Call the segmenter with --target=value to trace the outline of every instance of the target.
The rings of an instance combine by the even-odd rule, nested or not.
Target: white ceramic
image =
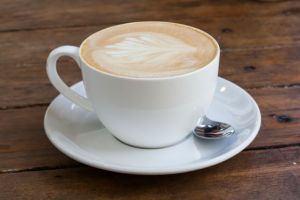
[[[80,162],[94,167],[111,171],[134,174],[145,174],[149,175],[160,174],[170,174],[186,172],[204,168],[220,163],[232,157],[237,154],[245,148],[253,141],[257,134],[261,123],[261,115],[258,106],[249,94],[239,87],[232,83],[221,78],[219,78],[216,92],[211,106],[208,111],[208,118],[226,122],[232,124],[237,131],[237,134],[227,138],[218,140],[205,140],[197,138],[191,135],[180,143],[169,147],[158,149],[142,149],[129,146],[119,141],[99,122],[95,113],[88,112],[70,101],[60,94],[50,105],[46,113],[44,121],[44,125],[47,135],[50,140],[57,148],[70,157]],[[84,91],[82,81],[71,88],[83,95]]]
[[[80,55],[80,48],[71,46],[66,46],[60,47],[52,51],[49,56],[47,62],[47,72],[51,82],[59,92],[79,106],[95,112],[102,123],[115,137],[128,144],[135,146],[147,148],[158,148],[168,146],[177,143],[186,137],[197,124],[197,120],[205,114],[211,102],[216,85],[219,65],[219,55],[220,51],[217,43],[212,37],[207,34],[215,43],[218,48],[214,59],[206,66],[190,73],[162,78],[133,78],[114,75],[97,70],[86,63]],[[81,68],[84,85],[87,93],[88,99],[79,95],[68,87],[60,78],[57,73],[56,66],[56,62],[62,56],[69,56],[73,58]]]

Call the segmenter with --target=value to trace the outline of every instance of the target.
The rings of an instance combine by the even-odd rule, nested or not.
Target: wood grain
[[[291,147],[278,149],[243,152],[230,160],[216,166],[206,169],[190,173],[165,176],[139,176],[125,175],[103,171],[87,167],[82,167],[70,169],[49,170],[30,172],[3,174],[0,177],[0,189],[1,187],[0,199],[20,199],[24,200],[29,199],[62,199],[66,200],[71,199],[137,199],[149,200],[156,199],[162,200],[191,199],[229,199],[233,200],[248,199],[254,200],[261,199],[279,199],[298,200],[300,195],[300,169],[299,165],[300,161],[300,147]]]
[[[225,18],[201,19],[175,20],[178,22],[194,26],[210,33],[217,39],[221,47],[225,51],[238,51],[250,49],[266,49],[270,48],[279,49],[286,46],[299,46],[300,42],[298,33],[300,32],[300,21],[298,16],[294,15],[289,16],[259,17],[253,17],[241,18],[229,17]],[[0,33],[0,39],[1,47],[6,52],[0,52],[0,64],[5,65],[10,64],[14,65],[29,64],[40,64],[44,63],[51,49],[66,44],[74,45],[78,46],[87,36],[97,31],[112,25],[113,24],[102,24],[93,26],[69,28],[59,28],[53,29],[25,31],[9,32]],[[232,30],[224,32],[224,28]]]
[[[45,167],[60,167],[74,165],[76,162],[68,158],[57,150],[49,141],[44,133],[43,122],[43,118],[46,108],[44,105],[43,107],[39,107],[4,111],[6,112],[0,112],[1,119],[0,124],[1,129],[0,134],[1,139],[0,142],[0,172],[5,172],[18,170]]]
[[[300,124],[300,111],[299,107],[300,101],[300,87],[296,87],[294,88],[268,88],[248,90],[250,94],[252,94],[257,102],[261,110],[262,116],[262,125],[259,133],[257,137],[254,142],[250,146],[250,148],[267,147],[281,145],[296,144],[300,144],[300,136],[299,132]],[[280,120],[280,116],[286,116],[291,120],[285,120],[287,121]]]
[[[298,200],[300,196],[300,137],[299,133],[300,127],[300,19],[300,1],[270,0],[226,0],[214,1],[178,0],[152,1],[148,0],[134,1],[112,0],[68,0],[64,1],[52,0],[39,1],[35,0],[1,0],[0,13],[0,121],[0,199],[141,199],[145,200],[156,199],[170,200],[183,199],[281,199]],[[218,41],[222,50],[220,75],[242,86],[256,99],[262,111],[262,127],[255,141],[244,151],[228,161],[210,168],[190,173],[167,176],[132,176],[108,172],[84,166],[68,158],[53,147],[46,137],[43,127],[43,116],[49,102],[58,94],[47,79],[45,71],[45,63],[50,50],[56,47],[67,44],[79,46],[82,40],[92,33],[115,24],[143,20],[157,20],[178,22],[197,27],[211,33]],[[81,80],[80,71],[71,59],[62,58],[58,70],[69,85]]]
[[[46,137],[43,126],[43,118],[46,106],[31,107],[18,109],[10,109],[0,111],[0,125],[1,129],[0,134],[0,138],[6,138],[0,141],[0,171],[4,172],[14,170],[21,170],[42,167],[73,166],[75,162],[65,156],[52,146]],[[300,144],[300,137],[299,133],[300,127],[300,104],[299,100],[300,94],[300,87],[290,88],[271,88],[253,89],[248,91],[256,98],[262,112],[262,127],[257,137],[249,148],[252,149],[291,145],[295,145]],[[280,116],[288,116],[290,120],[279,120]]]
[[[300,58],[299,54],[300,50],[300,46],[293,47],[289,47],[277,49],[255,50],[224,52],[221,53],[220,75],[221,76],[232,81],[244,88],[256,88],[272,86],[296,85],[300,83]],[[38,104],[47,104],[58,94],[47,78],[45,67],[45,63],[37,64],[15,63],[17,64],[6,64],[7,67],[0,67],[0,87],[2,92],[0,94],[0,108],[4,109],[8,107],[22,106]],[[62,58],[62,61],[59,65],[60,72],[64,80],[69,84],[74,83],[82,79],[79,69],[71,59]]]
[[[20,1],[2,0],[0,10],[0,31],[7,31],[27,29],[80,26],[123,23],[131,21],[152,20],[164,20],[193,19],[197,21],[201,19],[217,18],[221,19],[225,17],[244,18],[255,16],[273,16],[298,14],[300,5],[298,1],[278,1],[266,3],[262,1],[254,1],[224,0],[215,2],[207,0],[202,1],[188,0],[179,0],[175,1],[171,0],[157,1],[148,0],[134,1],[110,0],[104,0],[100,1],[94,0],[89,1],[77,0],[73,1],[69,0],[65,1],[53,0],[40,1],[36,0],[28,1]]]
[[[300,23],[296,10],[298,3],[292,5],[288,2],[271,3],[263,6],[271,7],[270,11],[256,8],[262,5],[256,2],[236,3],[243,10],[253,7],[260,11],[250,11],[246,12],[234,11],[230,16],[230,6],[224,2],[219,4],[204,4],[187,1],[181,1],[173,6],[176,11],[183,5],[184,10],[195,9],[194,15],[201,16],[199,19],[181,18],[172,21],[184,23],[206,30],[218,39],[222,49],[220,75],[231,80],[244,87],[249,88],[300,83],[299,52],[300,45],[299,41]],[[77,45],[90,34],[113,24],[105,23],[97,19],[98,25],[83,27],[59,28],[39,30],[7,32],[0,33],[0,39],[1,49],[5,50],[0,52],[0,85],[2,93],[0,95],[0,108],[38,104],[47,104],[57,94],[49,82],[45,74],[45,65],[46,59],[52,48],[66,44]],[[49,10],[53,10],[52,5],[48,8],[46,3],[30,1],[29,5],[20,1],[17,8],[10,3],[5,4],[10,9],[18,9],[16,16],[29,16],[21,5],[32,6],[33,13],[30,24],[34,27],[32,20],[48,20],[33,15],[40,15],[51,19],[62,16],[54,12],[51,16],[48,12],[42,12],[46,5]],[[73,66],[73,62],[67,61],[63,71],[68,83],[73,83],[81,79],[78,71]],[[219,17],[207,18],[199,14],[198,9],[202,9],[206,16],[211,16],[214,8],[223,10]],[[84,3],[79,1],[76,5],[83,5],[79,10],[72,7],[70,12],[76,14],[85,12]],[[116,2],[106,3],[112,13],[113,9]],[[96,12],[93,8],[87,3],[87,12]],[[139,7],[141,3],[133,2],[131,7]],[[61,3],[60,9],[69,4]],[[14,22],[18,23],[13,16],[9,15]],[[250,12],[259,13],[253,16]],[[173,4],[170,0],[166,4]],[[49,25],[54,23],[50,19]],[[53,5],[60,4],[55,1]],[[42,21],[37,21],[38,25]]]

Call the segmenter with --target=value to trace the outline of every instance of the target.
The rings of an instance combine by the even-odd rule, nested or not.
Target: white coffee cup
[[[80,51],[81,47],[69,46],[62,46],[55,49],[50,53],[47,62],[47,71],[50,81],[59,92],[74,103],[92,112],[96,113],[99,119],[108,130],[117,138],[127,144],[144,148],[157,148],[164,147],[175,144],[187,137],[196,125],[199,118],[204,116],[212,100],[217,81],[219,62],[220,49],[216,41],[210,36],[216,44],[217,48],[217,52],[214,58],[207,65],[189,73],[167,77],[157,78],[135,78],[116,75],[98,70],[88,65],[82,58]],[[84,85],[88,98],[81,96],[72,90],[62,81],[57,72],[56,65],[57,60],[63,56],[68,56],[73,58],[81,68]]]

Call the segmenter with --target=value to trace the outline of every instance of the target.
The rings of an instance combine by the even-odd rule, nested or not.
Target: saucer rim
[[[121,173],[140,175],[163,175],[183,173],[197,170],[202,169],[218,164],[227,160],[233,157],[239,153],[247,147],[256,137],[260,129],[261,125],[261,113],[259,108],[256,102],[252,96],[242,88],[236,84],[232,82],[221,77],[218,77],[218,81],[222,81],[233,86],[238,88],[246,97],[250,99],[256,111],[256,124],[250,136],[246,139],[240,144],[232,149],[218,156],[205,161],[194,162],[181,165],[173,167],[155,167],[143,168],[139,167],[127,166],[115,164],[102,162],[92,161],[90,159],[79,156],[71,150],[67,149],[53,141],[51,137],[51,129],[47,123],[47,117],[48,119],[50,109],[54,106],[53,104],[61,98],[66,98],[61,94],[55,97],[49,105],[45,113],[43,122],[46,135],[52,144],[60,151],[64,154],[78,162],[82,163],[89,166],[109,171]],[[77,87],[84,82],[80,81],[71,86],[71,88]]]

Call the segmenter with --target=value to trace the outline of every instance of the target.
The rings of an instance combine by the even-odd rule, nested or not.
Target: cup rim
[[[220,47],[218,43],[214,37],[213,37],[208,33],[200,29],[187,25],[178,23],[163,21],[137,21],[135,22],[123,23],[105,28],[93,33],[83,40],[79,48],[79,55],[81,62],[83,62],[89,68],[94,71],[108,76],[114,78],[132,80],[143,81],[141,80],[148,81],[169,80],[173,79],[182,78],[192,75],[201,71],[203,71],[211,66],[211,62],[212,63],[219,57],[220,53]],[[155,22],[171,24],[176,24],[174,25],[182,26],[193,29],[194,30],[200,32],[208,37],[212,40],[214,44],[217,48],[217,50],[212,60],[204,66],[190,72],[185,73],[181,74],[167,76],[157,77],[134,77],[128,76],[109,73],[95,68],[96,67],[93,67],[83,59],[83,56],[81,56],[82,52],[82,47],[83,45],[87,40],[89,38],[96,33],[101,32],[105,30],[128,24],[143,23],[148,23],[148,22],[152,23]]]

